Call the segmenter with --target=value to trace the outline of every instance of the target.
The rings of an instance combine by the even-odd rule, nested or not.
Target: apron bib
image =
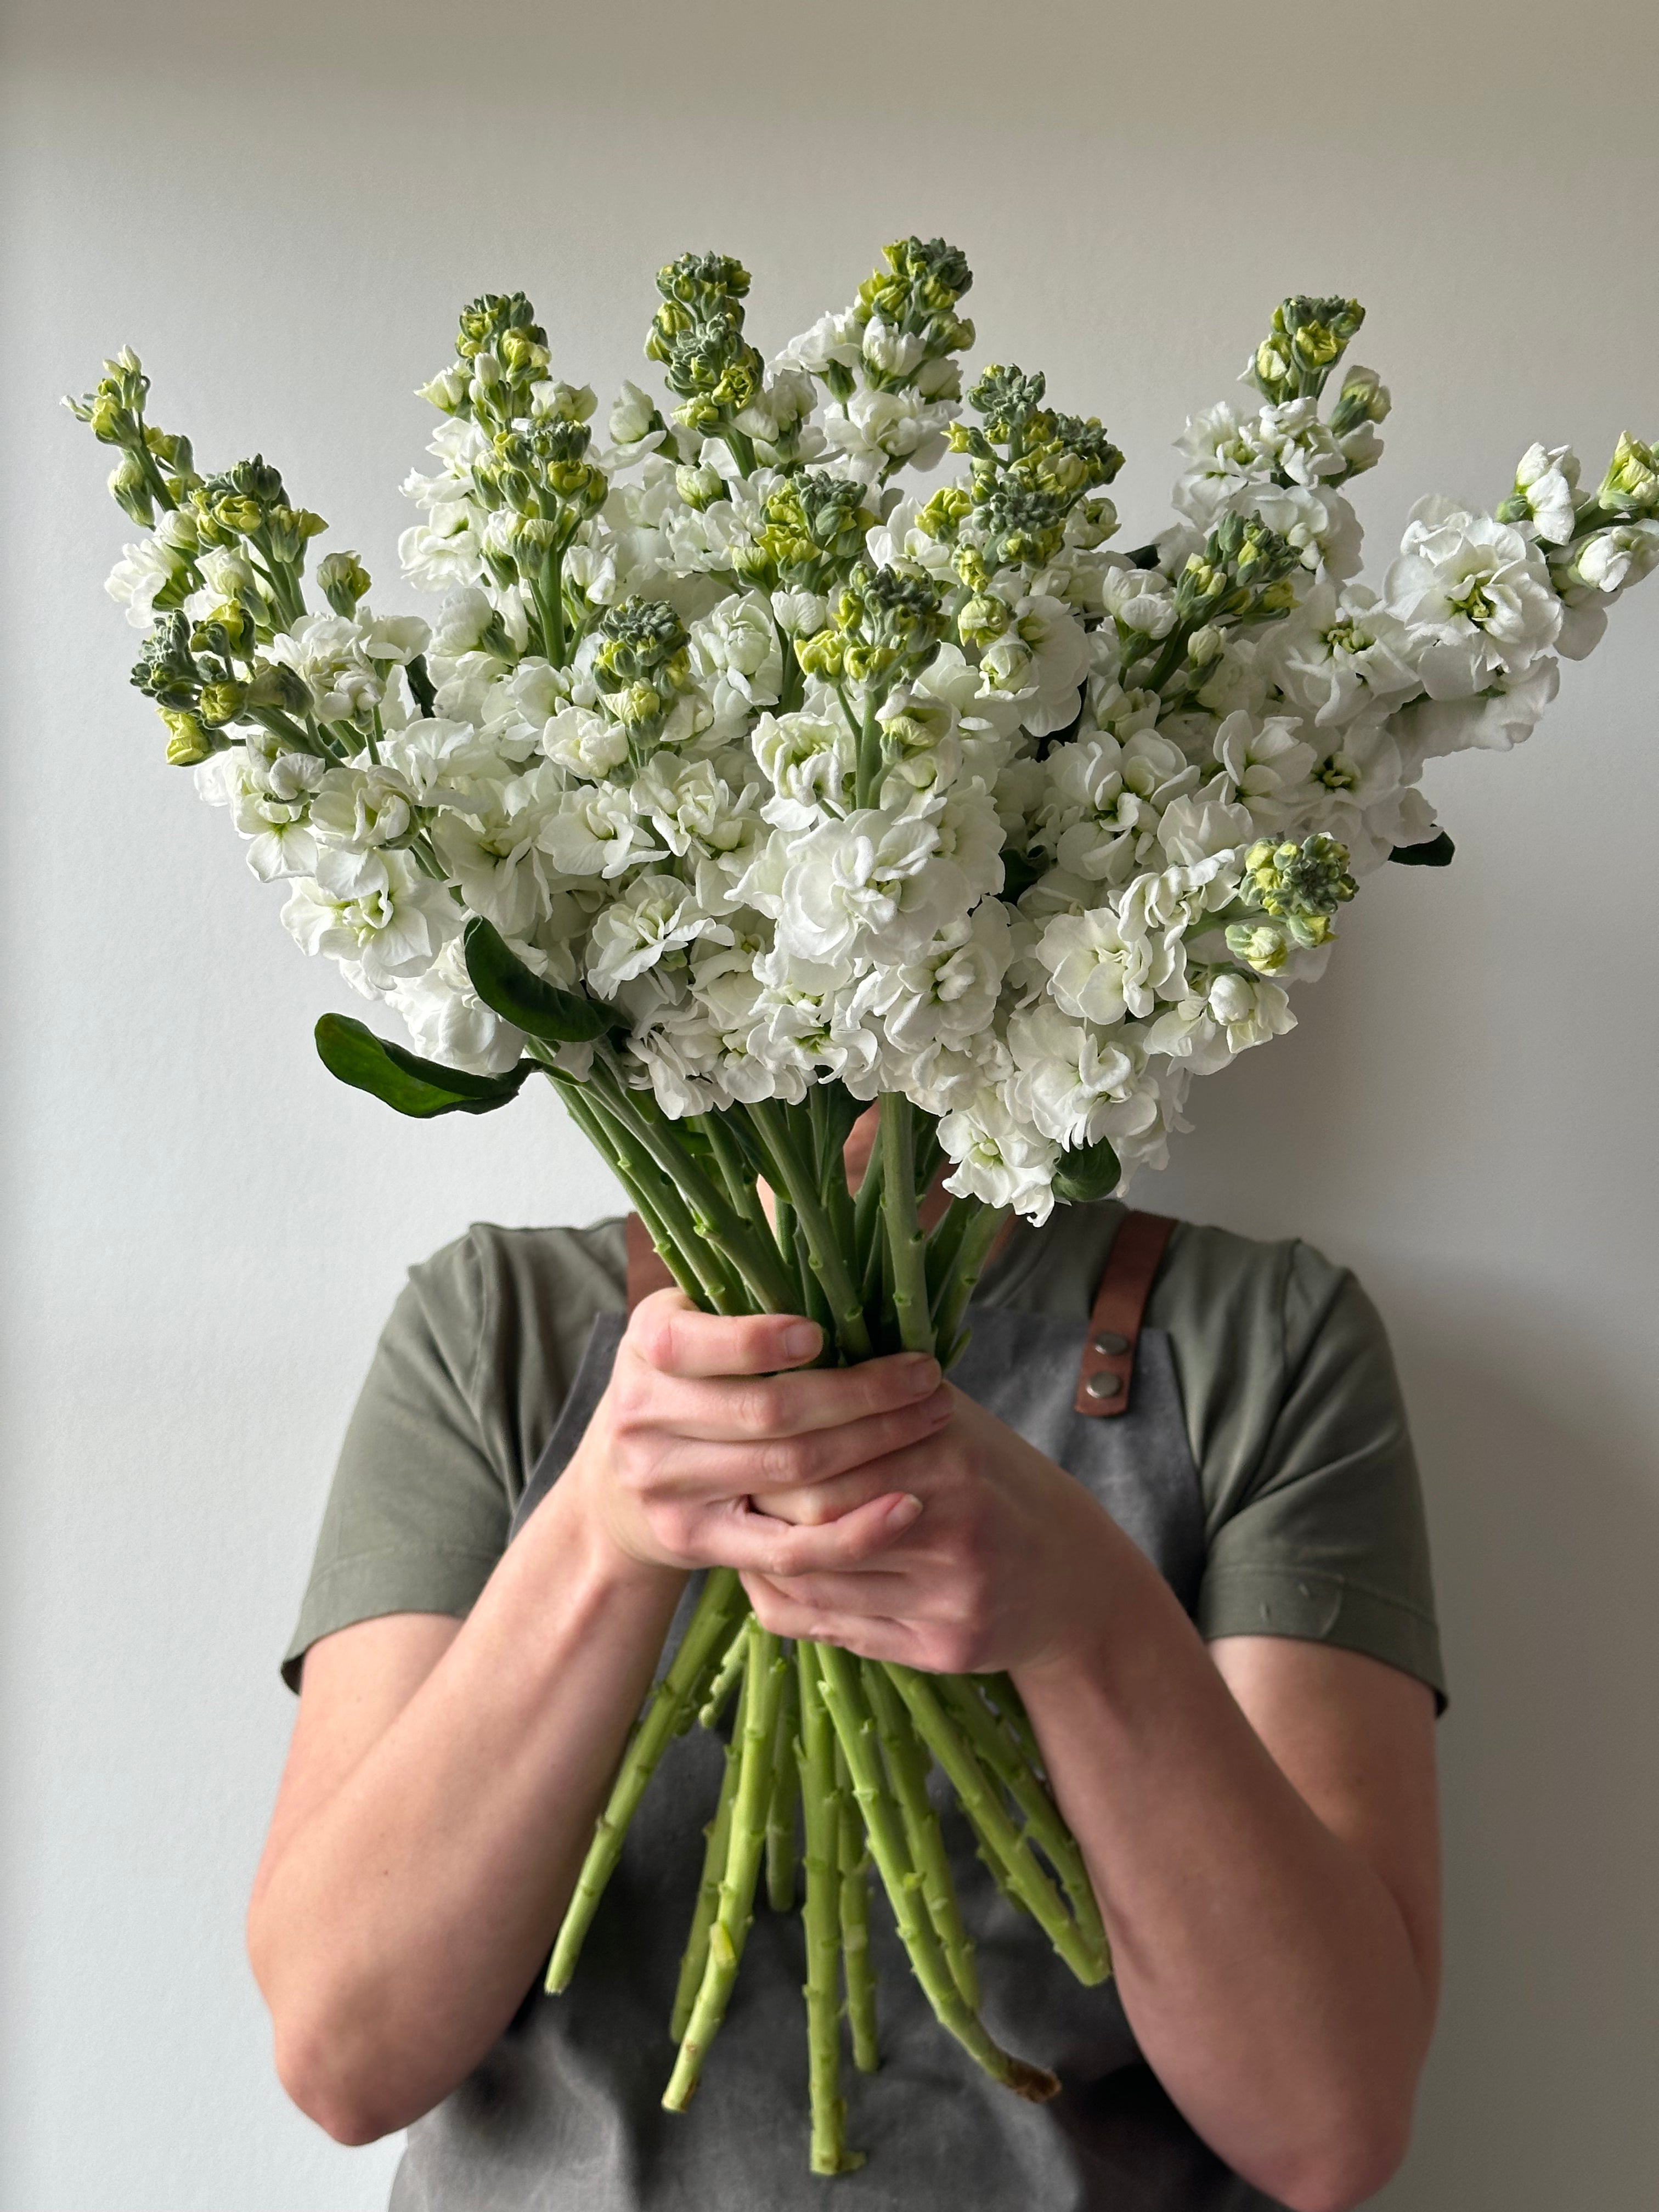
[[[911,1972],[878,1881],[872,1884],[871,1945],[878,1977],[881,2069],[863,2076],[844,2059],[848,2147],[870,2154],[866,2167],[830,2180],[810,2174],[803,1942],[799,1912],[775,1916],[760,1896],[727,2016],[688,2113],[666,2114],[659,2103],[674,2057],[666,2027],[722,1766],[723,1738],[696,1727],[670,1747],[631,1826],[570,1989],[554,1998],[534,1988],[499,2043],[468,2080],[411,2130],[393,2188],[391,2212],[1272,2212],[1270,2201],[1232,2173],[1192,2132],[1141,2057],[1113,1983],[1082,1989],[1033,1921],[1000,1896],[942,1776],[932,1778],[965,1923],[975,1943],[987,2029],[1006,2048],[1060,2075],[1060,2096],[1033,2106],[990,2081],[939,2027]],[[974,1304],[971,1340],[951,1381],[1082,1482],[1193,1611],[1205,1560],[1202,1504],[1167,1334],[1139,1327],[1141,1310],[1171,1224],[1153,1215],[1126,1215],[1088,1323]],[[514,1518],[515,1534],[565,1467],[606,1387],[628,1316],[598,1317],[574,1383]],[[630,1239],[630,1303],[654,1286]],[[702,1583],[690,1583],[669,1636],[677,1644]]]

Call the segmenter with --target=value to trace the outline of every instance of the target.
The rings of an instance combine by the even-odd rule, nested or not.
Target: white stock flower
[[[411,793],[400,774],[393,768],[352,763],[328,769],[324,775],[311,805],[311,820],[319,837],[326,842],[356,847],[359,851],[396,843],[406,835],[412,823]]]
[[[1518,677],[1499,672],[1477,696],[1443,701],[1423,700],[1408,708],[1394,725],[1416,763],[1470,748],[1506,751],[1526,739],[1559,691],[1559,665],[1552,655],[1535,660]]]
[[[1425,689],[1432,700],[1464,698],[1483,689],[1496,673],[1519,675],[1554,642],[1562,613],[1540,553],[1520,531],[1433,495],[1415,505],[1397,558],[1388,571],[1385,591],[1388,606],[1411,632],[1410,650]]]
[[[1419,686],[1404,625],[1364,586],[1317,583],[1267,648],[1271,672],[1287,698],[1322,728],[1341,724],[1361,714],[1383,712],[1389,704]]]
[[[902,1054],[918,1054],[932,1044],[959,1049],[991,1028],[1012,951],[1007,910],[996,899],[985,899],[968,916],[953,921],[913,959],[892,966],[877,965],[860,985],[855,997],[860,1008],[879,1017],[887,1041]]]
[[[1525,452],[1516,471],[1515,493],[1526,501],[1536,534],[1547,544],[1565,544],[1573,536],[1576,525],[1575,507],[1580,470],[1579,459],[1569,447],[1549,448],[1536,442]]]
[[[504,1073],[516,1064],[521,1054],[524,1034],[483,1004],[471,983],[459,936],[451,939],[431,965],[418,975],[399,977],[386,994],[423,1055],[480,1075]]]
[[[654,967],[665,955],[706,936],[721,943],[730,939],[731,931],[697,908],[690,887],[677,878],[647,872],[628,884],[620,898],[600,912],[589,932],[586,978],[598,996],[607,999],[621,986]]]
[[[844,459],[849,472],[872,481],[892,462],[908,460],[921,470],[931,467],[945,451],[945,435],[955,410],[950,401],[927,402],[913,390],[873,390],[865,387],[854,392],[844,404],[833,404],[825,410],[823,427],[828,441]]]
[[[1285,988],[1266,977],[1223,970],[1212,972],[1200,987],[1162,1013],[1147,1033],[1147,1049],[1188,1061],[1194,1073],[1214,1073],[1237,1054],[1296,1027]]]
[[[1005,1086],[1005,1097],[1014,1115],[1066,1150],[1093,1143],[1108,1133],[1114,1108],[1131,1095],[1140,1076],[1137,1054],[1125,1048],[1120,1032],[1104,1039],[1086,1024],[1067,1019],[1054,1005],[1044,1003],[1014,1015],[1008,1023],[1007,1042],[1018,1072]]]
[[[398,851],[358,854],[343,848],[324,848],[318,854],[315,876],[298,881],[283,909],[283,921],[307,952],[325,954],[338,962],[349,983],[366,997],[384,996],[399,980],[428,969],[448,937],[459,933],[462,918],[441,885],[421,876],[407,855]]]
[[[1224,786],[1218,796],[1237,799],[1261,829],[1277,826],[1293,818],[1302,791],[1316,763],[1317,756],[1299,735],[1302,725],[1289,717],[1271,717],[1261,722],[1248,714],[1238,711],[1224,718],[1216,732],[1212,752],[1222,769]]]
[[[997,1091],[988,1087],[978,1091],[969,1103],[954,1108],[939,1121],[938,1133],[942,1148],[956,1165],[945,1187],[955,1195],[975,1197],[994,1206],[1011,1206],[1036,1224],[1046,1220],[1054,1205],[1052,1181],[1059,1148],[1035,1129],[1017,1121]]]
[[[1181,926],[1153,931],[1137,920],[1126,920],[1109,906],[1100,906],[1075,915],[1061,915],[1048,921],[1035,947],[1035,957],[1049,975],[1052,998],[1063,1014],[1106,1028],[1129,1016],[1146,1017],[1153,1012],[1160,986],[1167,985],[1177,971],[1181,959]]]
[[[111,598],[125,607],[127,622],[135,629],[148,629],[155,618],[157,597],[179,590],[189,568],[185,553],[164,543],[159,534],[123,547],[123,556],[106,578],[105,588]]]
[[[764,855],[744,885],[745,896],[775,919],[777,942],[792,957],[829,963],[865,950],[902,957],[926,945],[951,917],[970,904],[970,890],[960,867],[939,856],[938,823],[918,813],[895,818],[872,808],[822,823],[798,839],[775,830],[770,848],[783,864],[775,890],[770,889]]]

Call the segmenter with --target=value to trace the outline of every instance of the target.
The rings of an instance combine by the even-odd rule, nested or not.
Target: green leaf
[[[512,1101],[536,1064],[526,1058],[501,1076],[479,1076],[428,1061],[375,1036],[363,1023],[331,1012],[319,1018],[314,1031],[317,1051],[329,1072],[343,1083],[367,1091],[404,1115],[423,1119],[456,1111],[477,1114],[491,1111]]]
[[[477,915],[466,925],[463,951],[470,979],[480,1000],[494,1012],[538,1039],[563,1043],[589,1042],[605,1035],[618,1020],[615,1011],[599,1001],[550,986],[522,963],[489,922]]]
[[[1109,1140],[1105,1138],[1064,1154],[1054,1175],[1054,1188],[1057,1197],[1072,1203],[1089,1203],[1108,1197],[1121,1179],[1121,1163]]]
[[[1449,835],[1443,830],[1431,839],[1417,844],[1392,847],[1389,858],[1396,864],[1441,867],[1449,865],[1456,848]]]

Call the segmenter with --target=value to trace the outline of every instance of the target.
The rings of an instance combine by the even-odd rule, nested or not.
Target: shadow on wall
[[[1504,1299],[1485,1279],[1460,1300],[1440,1280],[1431,1299],[1391,1302],[1395,1337],[1426,1476],[1453,1701],[1440,1738],[1446,1837],[1448,1948],[1445,2002],[1410,2160],[1379,2203],[1393,2212],[1556,2212],[1571,2203],[1605,2212],[1649,2212],[1659,2159],[1659,2108],[1651,2078],[1659,2039],[1659,1922],[1652,1898],[1659,1842],[1659,1771],[1653,1757],[1659,1525],[1650,1444],[1610,1382],[1608,1367],[1569,1311]]]

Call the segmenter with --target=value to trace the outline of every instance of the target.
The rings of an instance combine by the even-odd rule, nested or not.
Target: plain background
[[[1291,289],[1356,292],[1371,311],[1357,351],[1396,392],[1384,466],[1359,487],[1375,574],[1419,493],[1496,500],[1534,437],[1577,444],[1593,477],[1618,430],[1656,423],[1655,15],[1638,5],[1223,5],[639,4],[106,4],[33,0],[12,11],[5,56],[3,630],[6,1287],[0,1315],[10,1441],[3,1533],[4,1973],[0,2197],[8,2212],[349,2212],[382,2203],[397,2147],[338,2151],[283,2102],[239,1923],[291,1716],[276,1674],[343,1422],[402,1270],[475,1218],[582,1221],[614,1208],[602,1174],[546,1096],[493,1121],[405,1125],[323,1076],[307,1041],[317,1012],[350,1001],[290,944],[228,830],[162,762],[160,726],[124,678],[137,641],[99,586],[129,529],[101,489],[108,459],[53,403],[131,341],[155,377],[154,413],[217,466],[261,444],[383,580],[375,603],[394,608],[398,488],[434,421],[410,389],[449,358],[455,308],[478,289],[525,287],[542,308],[562,373],[607,391],[636,375],[657,265],[688,246],[737,251],[756,272],[751,327],[769,348],[851,294],[889,235],[945,231],[970,252],[980,356],[1047,367],[1060,404],[1102,415],[1131,459],[1119,487],[1131,544],[1160,522],[1183,414],[1225,394],[1274,301]],[[1659,2147],[1653,1596],[1659,1570],[1654,1190],[1656,580],[1618,609],[1612,635],[1522,753],[1454,761],[1431,784],[1462,849],[1449,873],[1389,870],[1367,885],[1297,1035],[1194,1094],[1196,1131],[1139,1201],[1269,1236],[1300,1231],[1360,1271],[1390,1322],[1421,1440],[1455,1702],[1443,1729],[1450,1930],[1444,2019],[1393,2212],[1648,2212]]]

